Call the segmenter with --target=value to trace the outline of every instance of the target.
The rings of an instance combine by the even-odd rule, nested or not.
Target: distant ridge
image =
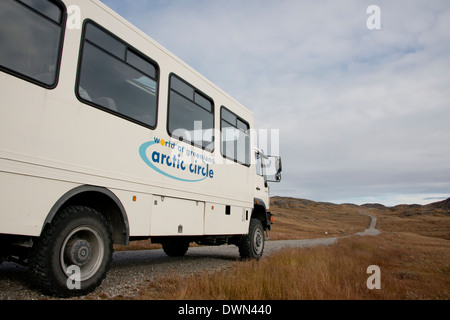
[[[442,201],[429,204],[428,206],[432,206],[432,207],[446,210],[450,210],[450,198],[447,199]]]
[[[341,206],[348,206],[359,207],[369,209],[388,210],[397,214],[407,216],[427,214],[443,214],[450,215],[450,198],[445,200],[425,205],[411,204],[401,204],[391,207],[387,207],[378,203],[370,203],[359,205],[349,203],[341,204],[336,204],[328,202],[320,202],[299,198],[275,196],[271,198],[271,203],[281,208],[289,208],[293,209],[308,208],[317,208],[332,209]]]
[[[387,207],[381,204],[377,203],[369,203],[361,205],[361,207],[372,209],[387,209]]]
[[[287,197],[275,196],[271,198],[271,204],[275,205],[281,208],[289,208],[293,209],[306,208],[312,208],[316,207],[331,208],[339,206],[345,206],[328,202],[316,202],[316,201],[299,198]],[[344,204],[347,205],[353,205],[351,204]]]
[[[409,216],[413,215],[432,214],[437,214],[441,213],[442,214],[450,215],[450,197],[448,199],[441,201],[425,205],[419,205],[415,204],[409,205],[402,204],[389,208],[390,210],[395,212],[401,215]]]

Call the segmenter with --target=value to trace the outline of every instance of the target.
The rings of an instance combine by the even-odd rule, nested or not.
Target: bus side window
[[[56,86],[62,45],[62,39],[65,10],[59,5],[51,1],[37,1],[23,0],[19,1],[3,0],[0,3],[0,69],[48,88],[52,88]]]
[[[249,124],[230,111],[226,108],[222,106],[221,111],[221,150],[223,157],[238,163],[248,166],[250,165],[250,145]]]
[[[85,27],[82,53],[80,57],[81,61],[79,73],[77,95],[81,101],[152,128],[156,127],[157,101],[157,77],[158,73],[156,65],[147,58],[133,49],[127,44],[93,23],[88,22]]]
[[[170,135],[185,142],[190,143],[210,152],[214,151],[214,104],[211,98],[210,98],[177,76],[173,74],[170,77],[170,87],[168,124],[168,128]]]

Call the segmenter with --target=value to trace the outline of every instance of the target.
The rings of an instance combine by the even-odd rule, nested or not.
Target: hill
[[[398,205],[390,208],[391,211],[396,213],[400,215],[409,216],[429,214],[443,214],[450,215],[450,198],[446,199],[446,200],[425,205],[419,205],[415,204],[411,205]]]
[[[425,205],[406,205],[404,204],[382,209],[370,209],[368,213],[373,213],[379,217],[379,222],[378,227],[383,230],[387,231],[402,232],[409,232],[431,237],[441,238],[450,240],[450,198],[443,201],[433,203]]]
[[[370,218],[359,213],[361,209],[359,206],[351,204],[335,204],[327,202],[317,202],[309,200],[285,197],[271,197],[271,211],[274,216],[274,223],[269,234],[272,240],[291,239],[305,239],[341,236],[348,235],[363,231],[369,226]]]
[[[326,202],[317,202],[309,200],[286,197],[272,197],[271,202],[271,211],[274,215],[274,224],[269,234],[272,240],[287,239],[317,238],[347,235],[363,231],[368,227],[370,219],[360,214],[361,211],[378,216],[377,228],[386,231],[397,231],[410,232],[428,236],[446,239],[450,240],[450,199],[425,205],[399,205],[392,207],[387,207],[381,204],[374,203],[361,205],[349,204],[337,204]]]

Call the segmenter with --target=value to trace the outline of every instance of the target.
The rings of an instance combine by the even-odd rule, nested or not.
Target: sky
[[[107,5],[213,82],[254,113],[256,128],[279,133],[279,143],[270,153],[279,153],[283,161],[282,183],[271,185],[271,194],[338,203],[381,203],[388,206],[404,203],[426,204],[450,198],[450,2],[446,0],[276,0],[101,0]],[[380,13],[367,9],[372,5],[378,6]]]

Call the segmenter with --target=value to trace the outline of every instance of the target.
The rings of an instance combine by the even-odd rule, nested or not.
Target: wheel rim
[[[89,279],[96,274],[102,263],[104,255],[104,242],[99,232],[93,226],[79,226],[71,231],[65,238],[62,245],[60,253],[60,264],[67,277],[73,276],[68,270],[70,266],[75,266],[79,267],[80,273],[80,281],[84,281]]]
[[[259,228],[255,230],[253,240],[253,248],[256,255],[260,255],[262,253],[264,246],[264,235],[261,229],[259,229]]]

